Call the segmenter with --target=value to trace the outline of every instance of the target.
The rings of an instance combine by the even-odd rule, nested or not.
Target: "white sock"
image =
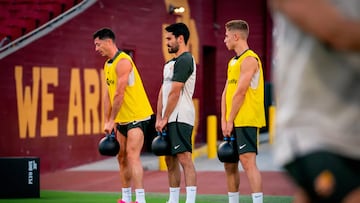
[[[239,203],[239,192],[228,192],[229,203]]]
[[[133,200],[132,199],[131,187],[127,188],[122,188],[122,201],[126,201],[124,202],[129,203]]]
[[[186,199],[185,203],[195,203],[196,196],[196,192],[197,188],[196,186],[187,186],[186,189]]]
[[[263,203],[263,193],[261,192],[257,192],[259,193],[252,193],[252,197],[253,203]]]
[[[145,193],[144,189],[135,189],[136,198],[136,202],[141,203],[146,203],[145,197]]]
[[[180,187],[170,187],[169,190],[169,199],[168,203],[179,203],[179,197],[180,191]]]

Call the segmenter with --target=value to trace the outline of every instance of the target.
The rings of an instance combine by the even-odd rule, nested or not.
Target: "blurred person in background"
[[[275,88],[276,108],[276,116],[275,159],[277,163],[284,167],[296,183],[298,188],[294,198],[294,203],[321,203],[325,202],[334,203],[356,203],[360,202],[360,74],[360,0],[269,0],[274,22],[274,42],[273,75]]]

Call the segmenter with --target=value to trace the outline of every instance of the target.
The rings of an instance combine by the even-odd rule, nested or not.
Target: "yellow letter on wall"
[[[41,106],[41,122],[40,133],[41,137],[54,137],[58,135],[58,118],[54,117],[51,119],[48,118],[48,113],[54,110],[54,94],[48,92],[48,85],[52,85],[56,87],[58,86],[58,69],[53,67],[42,67],[41,70],[41,82],[42,86],[41,91],[41,97],[42,101]]]
[[[75,123],[75,118],[77,122],[77,134],[83,134],[84,129],[83,124],[83,112],[81,92],[80,77],[80,71],[77,67],[71,70],[70,84],[69,101],[68,119],[67,122],[67,135],[74,135]]]
[[[18,114],[18,119],[19,135],[21,139],[25,139],[27,131],[28,130],[30,139],[35,137],[36,129],[37,113],[38,103],[39,91],[40,69],[37,67],[33,67],[32,80],[32,93],[31,91],[31,87],[28,86],[27,85],[23,91],[23,66],[15,66],[15,77],[16,87]]]
[[[84,69],[84,90],[85,100],[84,98],[85,104],[85,134],[96,133],[100,133],[99,106],[100,108],[100,82],[99,75],[96,69]]]

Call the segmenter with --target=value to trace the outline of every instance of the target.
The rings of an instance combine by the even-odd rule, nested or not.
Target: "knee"
[[[224,163],[224,168],[227,173],[234,173],[238,172],[238,164],[236,163]]]
[[[131,163],[136,162],[140,162],[141,161],[140,157],[141,156],[136,153],[127,153],[127,161],[129,162],[133,162]]]
[[[134,160],[140,160],[140,158],[141,148],[140,148],[136,146],[128,146],[126,150],[126,155],[128,156],[126,156],[129,161]]]
[[[243,156],[240,156],[239,160],[243,167],[247,166],[249,161],[247,157]]]
[[[179,159],[179,162],[182,168],[187,171],[191,171],[195,170],[195,168],[194,164],[192,160],[192,158],[182,158],[184,159]]]
[[[124,166],[127,165],[127,159],[126,154],[120,153],[117,155],[117,159],[119,164]]]
[[[242,166],[245,171],[252,169],[254,167],[256,167],[256,160],[246,156],[240,156],[240,161]]]
[[[181,165],[191,164],[193,163],[192,160],[192,156],[190,152],[183,152],[185,153],[181,153],[177,154],[177,157]]]
[[[178,169],[178,164],[179,164],[177,159],[175,158],[177,157],[171,156],[166,156],[165,159],[166,164],[169,171],[172,171],[176,169],[177,167]]]

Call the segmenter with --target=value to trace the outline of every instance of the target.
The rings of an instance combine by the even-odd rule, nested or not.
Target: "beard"
[[[177,44],[174,46],[168,46],[168,52],[170,53],[174,53],[178,52],[179,48],[179,45]]]

